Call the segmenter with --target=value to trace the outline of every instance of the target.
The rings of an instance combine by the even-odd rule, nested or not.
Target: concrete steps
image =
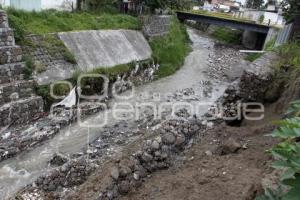
[[[25,79],[24,78],[24,74],[23,74],[25,70],[25,63],[21,62],[17,63],[14,63],[10,64],[0,65],[0,84],[9,83],[17,81]]]
[[[23,80],[14,82],[10,83],[2,84],[0,86],[0,106],[6,103],[23,98],[29,97],[33,96],[33,89],[35,85],[35,82],[31,80],[32,81],[26,81]]]
[[[0,47],[0,65],[11,63],[21,62],[22,58],[22,50],[20,46],[4,46]]]
[[[12,123],[15,125],[29,122],[30,121],[39,113],[43,112],[43,99],[37,96],[33,96],[31,97],[17,100],[17,101],[10,102],[5,104],[0,107],[0,127],[2,127],[8,125]]]

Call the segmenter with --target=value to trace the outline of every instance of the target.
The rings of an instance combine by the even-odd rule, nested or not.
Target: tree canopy
[[[298,0],[283,0],[281,3],[281,5],[283,9],[284,14],[287,20],[294,19],[292,18],[296,15],[300,15],[300,1]]]
[[[246,7],[249,8],[258,9],[262,7],[264,3],[264,0],[247,0],[246,3]]]

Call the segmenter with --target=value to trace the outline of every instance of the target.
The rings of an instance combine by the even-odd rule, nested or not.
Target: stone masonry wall
[[[169,33],[169,28],[171,23],[172,17],[168,15],[154,15],[156,16],[146,17],[143,20],[143,33],[149,38],[163,36]]]
[[[12,64],[6,64],[1,66],[0,71],[0,84],[5,83],[7,83],[19,80],[23,80],[24,75],[23,74],[23,73],[25,69],[25,64],[23,63],[14,63]]]
[[[12,29],[9,28],[8,23],[7,15],[4,11],[0,10],[0,131],[3,126],[23,124],[32,121],[35,117],[39,113],[43,112],[43,102],[42,98],[35,95],[33,91],[34,86],[35,82],[31,80],[24,80],[24,73],[26,68],[25,63],[21,62],[22,60],[22,50],[20,46],[15,45],[15,41]]]
[[[1,66],[3,64],[12,63],[21,62],[22,58],[22,51],[21,47],[17,46],[2,46],[4,47],[0,47],[0,62]]]

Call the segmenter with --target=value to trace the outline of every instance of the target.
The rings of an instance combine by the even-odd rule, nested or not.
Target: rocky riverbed
[[[110,183],[96,193],[102,198],[110,198],[128,192],[133,185],[138,184],[156,170],[167,168],[171,165],[177,154],[190,147],[199,131],[212,128],[216,122],[207,121],[201,117],[211,107],[206,105],[197,114],[190,113],[188,109],[179,109],[175,114],[176,119],[169,115],[170,111],[165,111],[162,118],[157,119],[151,109],[143,108],[143,117],[136,119],[114,121],[109,118],[109,124],[102,128],[89,128],[72,125],[50,141],[14,160],[10,159],[3,163],[0,170],[9,169],[18,174],[22,169],[26,171],[26,176],[21,174],[12,178],[5,177],[11,186],[0,185],[4,198],[29,183],[33,182],[18,194],[26,199],[38,199],[53,198],[62,199],[74,194],[79,187],[90,178],[90,174],[94,173],[108,162],[127,150],[131,146],[135,146],[128,161],[128,165],[122,164],[122,160],[119,160],[114,172]],[[233,49],[227,51],[223,46],[218,57],[209,56],[219,49],[219,46],[215,46],[213,40],[201,36],[194,30],[189,30],[190,37],[193,42],[193,52],[187,57],[184,67],[174,75],[137,88],[135,97],[127,102],[133,103],[144,102],[159,104],[169,102],[188,102],[193,105],[200,102],[213,103],[222,95],[229,82],[223,78],[224,74],[221,62],[226,57],[233,58],[226,61],[226,66],[234,65],[241,55]],[[215,70],[219,71],[218,75],[212,79]],[[13,167],[13,163],[18,163],[18,168]],[[114,103],[120,101],[112,101],[110,107]],[[219,65],[214,68],[214,64]],[[31,159],[32,163],[28,163]]]

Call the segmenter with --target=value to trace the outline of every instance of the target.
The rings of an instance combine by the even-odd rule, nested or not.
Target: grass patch
[[[245,58],[245,60],[252,62],[253,62],[259,58],[264,54],[260,53],[249,53]]]
[[[62,100],[57,100],[52,97],[50,91],[50,85],[40,85],[35,87],[35,92],[37,95],[42,97],[44,101],[44,104],[45,110],[50,110],[51,106],[52,105],[56,102],[60,101]],[[53,93],[57,96],[67,96],[70,91],[68,85],[64,84],[56,84],[53,89]]]
[[[275,48],[276,38],[273,38],[267,42],[264,48],[266,51],[273,51]]]
[[[277,49],[277,51],[281,57],[280,62],[281,65],[288,65],[298,70],[300,69],[300,43],[296,42],[292,42],[294,43],[288,43],[281,46]]]
[[[241,44],[242,38],[242,32],[238,30],[234,30],[229,28],[219,27],[212,33],[212,36],[218,40],[227,44]]]
[[[160,78],[163,77],[168,76],[174,73],[183,65],[185,58],[190,51],[189,41],[189,37],[186,31],[185,25],[180,24],[178,20],[174,18],[170,27],[170,31],[168,35],[161,37],[156,38],[151,41],[150,45],[153,51],[153,58],[160,64],[160,68],[156,74],[156,78]]]
[[[76,64],[77,62],[74,55],[69,51],[65,48],[67,50],[63,52],[63,56],[65,61],[70,62],[68,63]]]
[[[35,68],[34,62],[30,56],[23,56],[23,60],[25,63],[24,78],[27,80],[32,78],[32,74]]]
[[[129,15],[119,14],[94,13],[84,12],[74,12],[74,13],[58,11],[50,10],[39,12],[29,12],[20,10],[10,9],[6,9],[8,16],[10,25],[15,31],[15,36],[17,41],[23,41],[26,35],[31,34],[41,34],[61,32],[81,30],[88,30],[111,29],[140,29],[140,24],[138,19]]]

